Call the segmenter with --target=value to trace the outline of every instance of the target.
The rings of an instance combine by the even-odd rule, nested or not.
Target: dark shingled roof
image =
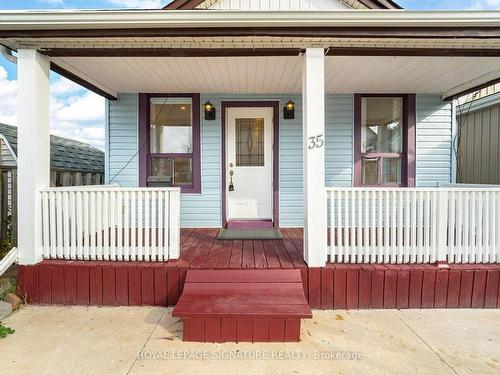
[[[51,135],[50,138],[51,169],[80,172],[100,172],[104,173],[104,152],[86,143],[81,142],[57,136]],[[10,145],[17,157],[17,127],[0,123],[0,135],[3,135]]]

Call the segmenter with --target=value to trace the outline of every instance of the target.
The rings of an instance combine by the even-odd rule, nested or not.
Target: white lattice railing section
[[[349,263],[427,263],[441,261],[460,263],[496,262],[500,260],[500,216],[500,188],[453,188],[400,189],[364,188],[327,188],[330,255],[332,261]]]
[[[45,258],[60,259],[77,259],[129,261],[162,261],[179,258],[180,218],[180,188],[122,188],[114,186],[88,187],[54,188],[39,191],[41,209],[42,231],[41,246]]]

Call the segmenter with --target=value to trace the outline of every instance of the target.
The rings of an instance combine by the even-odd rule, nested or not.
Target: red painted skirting
[[[500,264],[478,264],[452,265],[448,268],[439,268],[434,265],[351,265],[333,264],[323,268],[300,268],[305,294],[311,306],[318,309],[447,308],[500,308]],[[77,305],[173,305],[177,303],[184,282],[187,269],[171,261],[167,263],[133,262],[69,261],[46,260],[33,266],[19,266],[18,279],[20,291],[31,303]]]
[[[18,284],[22,295],[26,297],[29,302],[42,304],[127,306],[148,305],[164,306],[177,304],[186,269],[177,267],[175,262],[162,263],[144,262],[65,261],[46,260],[33,266],[19,266],[18,273]]]
[[[448,268],[440,268],[434,265],[415,264],[411,265],[345,265],[336,264],[321,268],[308,268],[308,284],[309,302],[312,308],[323,309],[365,309],[452,308],[500,308],[500,264],[476,264],[452,265]]]

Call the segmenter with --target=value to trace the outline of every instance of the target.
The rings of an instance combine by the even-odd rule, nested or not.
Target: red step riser
[[[172,316],[183,319],[183,341],[202,342],[300,342],[300,326],[302,318],[312,318],[312,313],[304,294],[301,271],[296,269],[284,270],[208,270],[188,270],[182,295],[172,312]]]
[[[243,317],[213,318],[201,318],[183,318],[183,341],[196,342],[218,343],[229,342],[300,342],[300,319],[268,318],[247,318]]]

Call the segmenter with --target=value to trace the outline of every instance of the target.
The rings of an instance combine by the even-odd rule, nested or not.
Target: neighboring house
[[[50,167],[51,171],[50,180],[50,186],[55,187],[68,186],[99,185],[104,183],[104,152],[86,143],[77,141],[62,137],[50,135]],[[0,168],[12,170],[17,168],[17,148],[18,144],[17,127],[0,123],[0,139],[1,145]]]
[[[456,183],[452,142],[456,132],[454,100],[500,80],[500,11],[410,12],[387,0],[330,1],[197,1],[175,0],[163,10],[40,12],[0,12],[0,43],[17,53],[20,99],[29,110],[19,113],[20,139],[28,145],[20,156],[20,181],[25,183],[23,213],[19,220],[26,233],[19,245],[21,287],[35,302],[52,303],[173,305],[184,300],[174,313],[185,319],[185,339],[214,340],[221,327],[234,333],[243,313],[252,318],[261,303],[287,300],[282,291],[295,291],[298,268],[310,306],[322,308],[497,307],[499,276],[500,243],[499,219],[500,190],[437,186]],[[87,189],[50,189],[48,182],[48,157],[26,162],[49,147],[43,136],[49,130],[49,68],[106,97],[106,180],[121,185]],[[272,325],[265,305],[256,324],[271,336],[271,331],[286,337],[284,317],[290,318],[294,339],[300,316],[281,314]],[[230,284],[237,278],[254,285],[232,285],[226,296],[213,291],[214,283]],[[65,268],[77,267],[77,284],[63,290]],[[271,272],[270,268],[291,269],[290,285],[265,286],[290,272]],[[233,230],[218,232],[223,227],[252,229],[242,234]],[[241,271],[263,269],[262,278]],[[292,303],[275,308],[289,313]],[[208,290],[217,295],[207,303]],[[284,239],[271,229],[281,228]]]
[[[50,140],[50,186],[55,187],[70,186],[99,185],[104,183],[104,152],[85,143],[51,135]],[[11,240],[11,244],[17,244],[17,228],[15,224],[17,209],[17,175],[18,131],[17,127],[0,123],[0,172],[1,177],[0,190],[0,244],[8,237],[8,218],[11,214],[13,218]]]
[[[500,84],[496,84],[466,96],[457,110],[457,133],[454,140],[454,148],[456,152],[457,182],[472,184],[491,184],[500,185]]]

